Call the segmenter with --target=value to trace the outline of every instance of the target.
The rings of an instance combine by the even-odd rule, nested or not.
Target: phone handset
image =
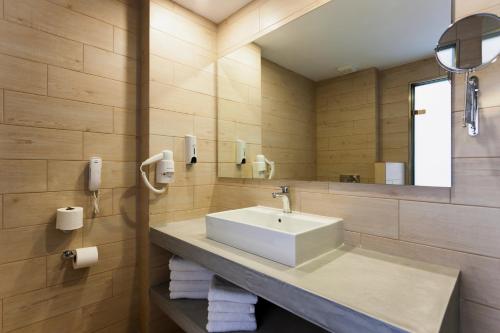
[[[157,162],[156,171],[156,182],[162,184],[166,184],[174,182],[174,172],[175,170],[174,165],[173,154],[171,150],[165,150],[160,153],[153,156],[141,163],[140,170],[141,176],[145,185],[153,192],[159,194],[166,192],[166,187],[159,189],[155,188],[149,181],[146,173],[143,169],[143,167]]]
[[[99,190],[101,181],[102,159],[99,157],[91,157],[89,161],[89,191],[91,192],[93,209],[94,214],[99,214]]]

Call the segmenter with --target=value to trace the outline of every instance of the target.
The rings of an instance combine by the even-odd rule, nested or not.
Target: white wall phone
[[[102,159],[99,157],[91,157],[89,161],[89,190],[92,194],[93,208],[94,214],[99,214],[99,189],[101,182]]]
[[[140,169],[141,175],[145,185],[152,191],[159,194],[164,193],[166,189],[166,187],[159,189],[155,188],[149,181],[146,173],[143,169],[143,167],[157,162],[156,171],[156,182],[162,184],[166,184],[174,182],[174,165],[173,154],[171,150],[165,150],[151,157],[146,160],[141,164]]]

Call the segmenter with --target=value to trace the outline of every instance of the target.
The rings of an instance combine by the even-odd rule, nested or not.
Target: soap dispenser
[[[242,165],[246,163],[246,142],[243,140],[240,139],[236,140],[236,164],[238,165]]]

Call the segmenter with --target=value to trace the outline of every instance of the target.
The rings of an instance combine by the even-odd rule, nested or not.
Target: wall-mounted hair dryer
[[[173,154],[171,150],[165,150],[151,157],[146,160],[141,164],[140,169],[141,175],[145,185],[152,191],[159,194],[166,192],[166,187],[159,189],[155,188],[149,181],[146,173],[143,169],[143,167],[157,162],[156,171],[156,182],[162,184],[166,184],[174,182],[174,165]]]

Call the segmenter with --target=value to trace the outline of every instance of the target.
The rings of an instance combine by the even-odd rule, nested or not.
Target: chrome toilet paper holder
[[[64,250],[62,254],[62,258],[66,260],[75,258],[76,256],[76,251],[74,250]]]

